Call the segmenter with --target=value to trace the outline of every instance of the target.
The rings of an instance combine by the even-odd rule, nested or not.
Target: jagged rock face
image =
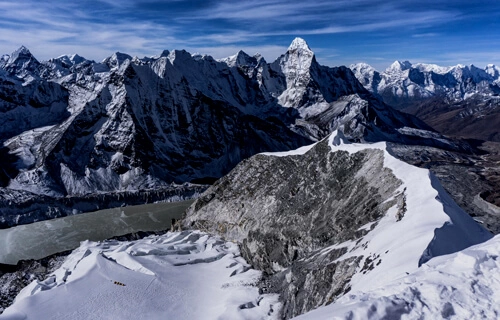
[[[45,128],[52,127],[66,120],[71,115],[67,109],[69,98],[69,92],[59,84],[45,80],[31,81],[23,84],[21,79],[0,73],[0,168],[0,187],[6,187],[11,180],[16,177],[20,170],[34,163],[34,159],[26,144],[37,144],[33,139],[25,139],[21,134],[39,128]],[[20,159],[17,154],[25,149],[30,155]]]
[[[352,141],[387,141],[410,144],[431,145],[450,150],[456,150],[470,152],[471,148],[463,143],[450,140],[435,134],[431,128],[423,122],[407,114],[398,111],[388,106],[368,92],[361,84],[351,70],[345,67],[331,68],[319,65],[316,61],[314,54],[302,39],[296,39],[289,47],[287,53],[276,60],[270,67],[278,74],[283,74],[286,80],[286,86],[278,97],[280,104],[298,110],[301,117],[293,123],[292,128],[295,132],[318,141],[337,129],[343,131],[344,135]]]
[[[44,126],[54,125],[64,121],[70,115],[67,109],[69,95],[66,89],[56,83],[43,80],[35,82],[31,82],[23,86],[21,81],[14,78],[0,77],[0,139],[4,140],[17,135],[25,131]]]
[[[63,56],[43,64],[34,71],[32,77],[59,88],[58,84],[40,79],[48,76],[69,89],[70,96],[63,108],[65,118],[59,120],[59,126],[46,127],[55,123],[44,123],[44,130],[14,132],[5,129],[7,137],[23,132],[34,142],[17,144],[11,139],[5,144],[12,152],[18,154],[23,165],[11,187],[49,195],[72,195],[103,191],[146,189],[165,186],[173,182],[183,182],[206,178],[218,178],[235,166],[240,160],[262,151],[287,150],[309,143],[308,139],[290,131],[283,122],[294,113],[274,107],[275,111],[268,112],[268,105],[273,104],[274,98],[259,90],[258,75],[242,73],[240,67],[230,67],[209,57],[193,57],[185,51],[163,52],[161,57],[140,60],[118,52],[99,65],[77,56]],[[264,60],[256,70],[263,69]],[[41,127],[34,125],[24,130]],[[281,120],[275,117],[285,113]],[[14,113],[20,115],[18,107]]]
[[[340,136],[333,136],[312,146],[284,154],[271,154],[257,155],[241,163],[226,176],[220,179],[192,204],[179,226],[198,229],[218,234],[239,244],[244,258],[267,275],[261,284],[262,291],[279,293],[283,301],[282,318],[290,318],[331,302],[353,288],[358,289],[366,283],[377,286],[376,282],[400,272],[409,272],[432,257],[492,237],[446,197],[437,185],[433,190],[418,184],[419,174],[428,175],[426,169],[397,169],[399,174],[409,174],[401,179],[388,165],[388,152],[367,146],[354,153],[332,146]],[[403,263],[409,263],[397,272],[390,267],[401,263],[390,262],[401,258],[406,246],[416,253]],[[449,247],[449,237],[466,240],[467,244],[456,242],[457,248]],[[371,247],[381,235],[384,245],[378,249]],[[395,247],[387,248],[388,238],[399,243]],[[428,200],[413,198],[418,194],[428,193]],[[431,210],[421,207],[423,203],[436,203]],[[440,222],[433,220],[444,211],[448,212]],[[455,231],[443,235],[450,226]],[[422,241],[419,245],[409,243],[415,240]]]
[[[271,69],[276,73],[284,75],[285,81],[285,85],[278,98],[281,105],[298,109],[304,119],[309,117],[320,113],[329,108],[329,104],[340,97],[356,93],[364,93],[363,88],[348,69],[344,67],[331,68],[319,65],[316,60],[314,54],[303,39],[297,38],[292,43],[285,54],[278,58],[275,62],[270,65]]]
[[[40,62],[32,55],[26,47],[22,46],[17,50],[10,55],[4,55],[0,61],[0,68],[3,69],[9,73],[17,76],[21,78],[30,78],[37,74],[41,66]]]
[[[346,137],[354,141],[377,141],[384,140],[414,144],[435,145],[454,150],[466,147],[429,132],[430,128],[416,119],[392,109],[372,96],[357,80],[353,73],[346,67],[331,68],[318,65],[313,53],[304,40],[296,38],[286,52],[270,65],[259,55],[252,57],[240,51],[234,56],[218,61],[208,56],[192,55],[182,50],[164,51],[160,56],[140,59],[118,52],[98,64],[78,56],[64,56],[40,63],[23,47],[8,58],[2,58],[2,88],[22,99],[12,106],[13,125],[4,127],[6,154],[14,155],[17,159],[6,158],[9,173],[2,178],[3,184],[15,189],[53,196],[78,195],[89,193],[161,188],[173,182],[206,181],[221,177],[242,160],[262,151],[290,150],[321,139],[334,130],[343,130]],[[23,90],[50,114],[49,119],[35,115],[33,124],[16,126],[27,102],[21,98]]]
[[[382,168],[382,156],[376,152],[358,153],[352,156],[345,152],[330,153],[327,140],[323,140],[304,156],[274,157],[257,155],[250,160],[246,160],[228,175],[219,181],[202,197],[195,204],[188,213],[184,222],[187,226],[192,221],[205,227],[222,230],[228,239],[244,241],[254,264],[270,273],[290,265],[291,261],[303,256],[305,248],[320,248],[330,241],[343,242],[354,233],[356,229],[381,215],[386,205],[381,203],[399,186],[397,179],[390,174],[390,170]],[[289,243],[277,235],[265,233],[266,229],[278,230],[293,224],[297,229],[294,235],[295,243]],[[357,174],[367,162],[377,165],[371,172],[378,177],[366,176],[355,178]],[[376,190],[367,182],[373,179],[385,180],[382,190]],[[252,252],[254,241],[266,245],[268,252]],[[213,212],[218,212],[216,220],[202,221],[205,215],[212,216]],[[278,245],[279,249],[274,250],[275,256],[266,256]],[[279,263],[274,270],[271,261]],[[276,218],[275,213],[284,213]],[[245,203],[244,199],[252,202]]]
[[[332,300],[338,295],[348,290],[348,281],[358,266],[360,259],[355,258],[336,263],[330,263],[347,251],[345,249],[333,250],[323,257],[314,257],[314,253],[323,248],[360,237],[367,232],[358,229],[367,223],[378,220],[401,196],[391,198],[401,183],[387,168],[383,168],[383,153],[372,150],[351,155],[346,152],[330,152],[327,140],[323,140],[303,156],[274,157],[258,155],[242,163],[228,175],[221,179],[196,201],[188,211],[182,223],[187,227],[204,230],[220,234],[226,238],[240,243],[243,255],[253,266],[274,276],[267,280],[268,290],[278,291],[286,302],[283,311],[284,317],[289,318],[312,309]]]
[[[43,281],[47,275],[54,271],[61,266],[69,252],[63,252],[65,253],[56,254],[49,257],[38,260],[21,261],[16,266],[0,264],[0,315],[4,310],[4,309],[11,305],[20,291],[34,280]]]
[[[270,150],[285,150],[305,144],[307,140],[290,131],[278,120],[263,120],[257,117],[245,114],[224,100],[214,100],[193,88],[181,77],[169,77],[168,71],[162,79],[148,67],[129,64],[122,75],[112,73],[113,82],[108,89],[104,89],[96,102],[88,104],[73,121],[47,160],[52,176],[61,178],[67,192],[71,194],[94,189],[108,191],[126,189],[131,185],[141,188],[148,188],[151,180],[157,180],[156,185],[164,181],[184,182],[207,177],[221,177],[241,160],[259,152]],[[106,180],[108,185],[102,184],[102,174],[111,178]],[[145,173],[150,177],[147,182],[141,177]],[[82,133],[89,136],[82,142]],[[60,162],[66,166],[58,168]],[[169,92],[174,92],[169,98]]]

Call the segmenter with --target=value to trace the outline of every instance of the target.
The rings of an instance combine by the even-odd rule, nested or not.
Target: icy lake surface
[[[172,219],[179,219],[185,210],[194,200],[169,203],[160,203],[116,208],[103,210],[33,223],[0,230],[0,263],[9,264],[16,264],[19,260],[28,259],[39,259],[55,253],[77,248],[81,241],[87,240],[98,241],[117,236],[139,231],[158,231],[170,228]]]

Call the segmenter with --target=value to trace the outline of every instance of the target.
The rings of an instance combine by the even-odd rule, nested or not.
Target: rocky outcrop
[[[16,265],[8,265],[0,264],[0,314],[9,306],[12,304],[15,298],[20,291],[29,284],[34,281],[44,281],[47,275],[59,268],[70,251],[60,253],[38,260],[21,261]]]
[[[228,172],[242,160],[260,152],[291,150],[321,139],[336,129],[351,141],[360,142],[388,141],[405,144],[437,147],[442,149],[470,153],[475,151],[465,142],[451,140],[438,134],[416,118],[393,109],[382,102],[361,85],[351,70],[345,67],[332,68],[319,65],[313,52],[303,39],[296,38],[285,53],[271,64],[258,55],[252,57],[240,51],[234,56],[218,61],[209,56],[192,55],[183,50],[165,51],[159,56],[140,59],[118,52],[99,63],[74,55],[38,62],[25,47],[0,62],[0,95],[12,98],[14,102],[0,100],[0,112],[5,111],[3,119],[12,119],[0,129],[0,165],[0,187],[38,195],[44,203],[64,197],[82,197],[95,193],[123,193],[166,188],[172,183],[211,183]],[[54,212],[46,216],[57,216],[61,214]]]
[[[319,254],[321,249],[361,237],[368,232],[359,228],[382,217],[387,210],[399,200],[390,198],[401,183],[388,169],[383,170],[383,152],[371,150],[350,155],[347,151],[331,152],[326,139],[316,145],[303,156],[278,157],[259,155],[245,161],[228,175],[220,180],[189,209],[183,226],[221,234],[228,240],[237,241],[245,258],[256,268],[264,271],[270,276],[265,282],[263,290],[280,293],[284,301],[283,317],[290,318],[324,304],[349,290],[349,281],[358,267],[361,259],[357,257],[337,263],[331,263],[347,252],[346,248],[334,249],[324,255]],[[380,186],[372,181],[383,181]],[[368,173],[360,176],[359,171]]]
[[[464,101],[451,101],[440,96],[431,98],[416,104],[412,107],[404,109],[405,111],[418,117],[437,131],[449,136],[453,136],[468,139],[473,139],[500,142],[500,96],[487,96],[479,94],[475,94]]]
[[[368,145],[353,150],[334,146],[346,138],[339,135],[290,153],[257,155],[243,162],[207,190],[187,211],[180,227],[199,229],[218,234],[239,244],[244,258],[267,275],[260,284],[263,291],[280,293],[283,302],[282,317],[289,318],[333,301],[355,287],[366,277],[364,281],[376,283],[377,272],[382,278],[402,271],[391,270],[391,261],[398,258],[400,247],[415,245],[414,232],[420,233],[420,241],[411,258],[405,262],[405,272],[416,268],[430,256],[442,254],[491,237],[454,203],[452,215],[436,200],[437,190],[429,189],[428,203],[436,203],[430,213],[414,198],[421,192],[418,179],[427,180],[425,188],[430,188],[429,171],[408,167],[405,175],[388,165],[388,158],[396,160],[381,148]],[[447,240],[434,235],[434,230],[444,226],[447,219],[457,225],[448,236],[460,234],[466,241],[453,248],[441,247]],[[379,238],[387,237],[400,242],[395,248],[374,249]],[[435,219],[438,215],[441,220],[429,228],[429,224],[421,228],[417,225],[428,219]],[[401,238],[396,240],[396,234],[401,234]],[[432,218],[425,218],[428,213]]]

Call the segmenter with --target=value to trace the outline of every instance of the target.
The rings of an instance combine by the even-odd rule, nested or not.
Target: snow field
[[[413,273],[374,290],[347,294],[331,305],[319,308],[296,318],[297,320],[342,319],[362,320],[369,319],[465,319],[498,319],[500,315],[500,236],[496,236],[491,240],[456,253],[434,258]]]
[[[250,268],[240,256],[236,245],[202,233],[185,231],[150,237],[140,240],[128,242],[111,241],[99,242],[86,241],[68,257],[64,264],[45,281],[32,283],[21,292],[12,306],[6,309],[0,319],[266,319],[276,319],[279,304],[277,295],[259,295],[256,285],[262,273]]]

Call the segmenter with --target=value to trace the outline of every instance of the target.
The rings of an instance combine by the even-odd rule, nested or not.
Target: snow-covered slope
[[[150,237],[140,240],[127,242],[107,241],[98,243],[86,241],[67,258],[63,265],[44,281],[34,281],[18,295],[13,305],[0,315],[0,319],[90,319],[194,319],[277,319],[280,306],[276,295],[268,294],[260,294],[256,285],[262,274],[252,269],[240,256],[238,247],[234,244],[200,232],[182,232]]]
[[[434,257],[454,252],[489,239],[493,236],[479,225],[456,204],[427,169],[416,168],[396,159],[385,142],[370,144],[351,144],[340,131],[332,134],[329,138],[310,146],[290,152],[261,154],[243,162],[204,193],[189,209],[182,223],[184,227],[196,228],[221,235],[240,244],[243,255],[252,265],[268,274],[263,285],[267,291],[280,293],[283,304],[283,317],[290,318],[333,301],[349,292],[375,289],[418,270],[421,265]]]
[[[159,319],[168,316],[183,319],[287,319],[304,314],[305,319],[383,319],[407,315],[411,319],[424,315],[430,318],[448,318],[453,315],[474,317],[478,305],[482,307],[482,317],[489,317],[497,312],[500,288],[497,255],[499,241],[479,225],[457,206],[429,170],[416,168],[393,157],[390,145],[384,142],[370,144],[350,143],[340,130],[320,142],[288,152],[258,154],[243,162],[204,193],[190,208],[180,225],[203,230],[176,232],[129,242],[107,241],[101,243],[85,242],[67,258],[64,264],[44,281],[34,281],[19,294],[13,305],[6,309],[0,319],[136,318]],[[486,242],[469,250],[464,248]]]
[[[279,121],[280,107],[273,103],[273,98],[256,89],[258,82],[253,75],[241,74],[238,68],[213,60],[210,56],[194,57],[184,51],[163,52],[159,57],[139,59],[120,53],[116,53],[99,64],[76,55],[62,56],[40,64],[24,46],[2,62],[4,100],[0,100],[5,124],[0,131],[0,136],[7,140],[2,142],[18,160],[13,162],[18,171],[5,177],[10,188],[53,196],[158,188],[177,182],[218,178],[243,159],[261,151],[286,150],[308,143],[308,139],[293,133],[286,125],[286,116]],[[46,83],[49,88],[40,89],[48,98],[34,91]],[[34,103],[40,109],[36,115],[32,109]],[[37,96],[46,99],[37,104]],[[269,105],[273,105],[274,111],[268,113]]]
[[[329,306],[325,306],[296,318],[298,320],[349,319],[353,320],[376,319],[497,319],[500,312],[500,261],[497,256],[500,251],[500,236],[496,237],[488,241],[454,254],[438,257],[431,260],[416,271],[374,290],[363,290],[356,292],[350,292]]]

